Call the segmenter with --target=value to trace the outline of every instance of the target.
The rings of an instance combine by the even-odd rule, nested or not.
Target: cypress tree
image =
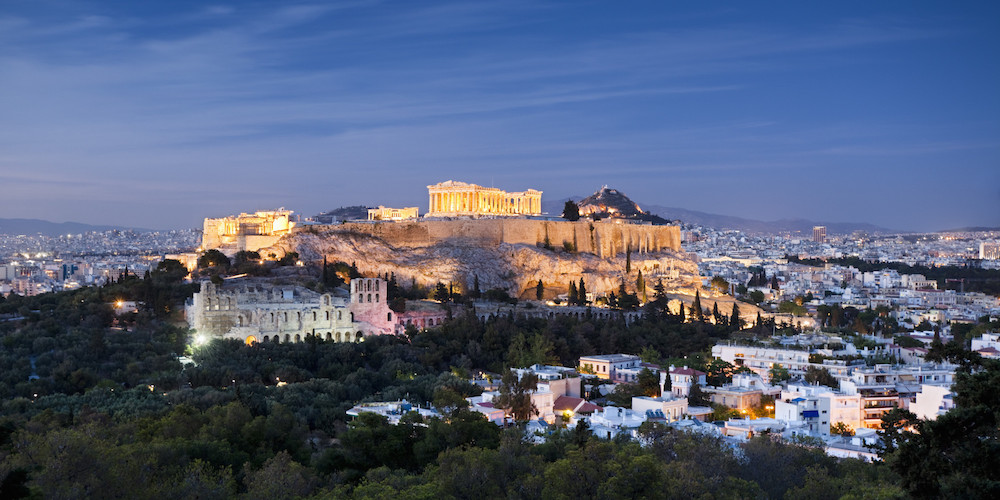
[[[729,321],[730,327],[738,330],[742,329],[742,319],[741,321],[738,305],[734,302],[732,310]]]
[[[536,300],[542,300],[542,299],[544,295],[544,285],[541,279],[539,279],[537,284],[536,287]]]
[[[577,304],[578,300],[578,293],[577,288],[575,282],[571,281],[569,285],[569,290],[568,294],[569,296],[568,300],[569,304],[573,305]]]
[[[587,295],[585,283],[582,276],[579,281],[578,293],[578,297],[579,305],[587,305],[587,299],[586,295]]]
[[[694,311],[693,316],[700,322],[704,322],[704,312],[701,304],[700,295],[700,290],[697,290],[695,298],[693,303],[691,307]]]

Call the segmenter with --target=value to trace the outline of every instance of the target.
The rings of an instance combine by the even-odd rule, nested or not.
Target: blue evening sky
[[[516,190],[539,188],[547,200],[587,195],[606,183],[640,202],[769,220],[790,216],[828,221],[864,221],[902,230],[930,230],[969,225],[1000,225],[1000,2],[589,2],[585,1],[435,2],[408,1],[266,2],[0,0],[0,216],[166,228],[199,227],[201,218],[283,206],[307,215],[349,204],[427,207],[426,185],[452,179]]]

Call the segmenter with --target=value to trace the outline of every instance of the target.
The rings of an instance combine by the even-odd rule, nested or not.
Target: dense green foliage
[[[707,370],[713,380],[730,378],[734,367],[695,356],[733,332],[726,324],[693,323],[671,313],[661,299],[648,305],[644,317],[627,325],[620,319],[579,318],[517,319],[502,315],[483,322],[457,304],[450,305],[455,319],[434,330],[370,338],[358,343],[336,343],[310,338],[308,342],[252,345],[220,340],[189,348],[187,331],[179,326],[179,305],[197,286],[182,283],[183,269],[169,263],[143,279],[130,276],[102,287],[27,298],[13,297],[0,304],[0,312],[14,319],[0,323],[3,401],[0,422],[0,497],[93,498],[390,498],[609,498],[868,497],[894,498],[902,493],[888,468],[828,457],[819,450],[760,438],[738,446],[649,424],[643,429],[642,442],[597,440],[586,428],[555,432],[545,444],[531,444],[517,427],[505,431],[464,408],[464,398],[482,390],[457,374],[544,362],[573,366],[579,356],[599,352],[641,352],[650,360],[681,360]],[[404,399],[437,407],[447,418],[424,421],[411,412],[396,427],[369,413],[351,421],[345,412],[358,402]],[[508,379],[510,406],[530,417],[522,389]],[[658,380],[648,372],[629,389],[641,395],[656,392]],[[115,314],[112,301],[138,300],[138,312]],[[181,366],[180,356],[188,353],[193,363]],[[254,255],[241,255],[242,264],[254,261]]]

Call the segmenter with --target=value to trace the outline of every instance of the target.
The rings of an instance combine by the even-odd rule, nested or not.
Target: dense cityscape
[[[34,0],[0,4],[0,401],[0,499],[729,499],[1000,499],[1000,29],[1000,2],[635,2],[257,2]]]

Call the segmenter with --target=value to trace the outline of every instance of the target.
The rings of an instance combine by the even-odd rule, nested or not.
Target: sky
[[[936,230],[965,226],[1000,226],[1000,2],[803,2],[389,1],[261,2],[0,0],[0,216],[165,229],[200,227],[202,218],[283,207],[305,216],[350,204],[427,207],[427,185],[451,179],[512,190],[541,189],[545,200],[585,196],[608,184],[641,203],[767,220],[792,217],[831,222],[867,222],[898,230]]]

